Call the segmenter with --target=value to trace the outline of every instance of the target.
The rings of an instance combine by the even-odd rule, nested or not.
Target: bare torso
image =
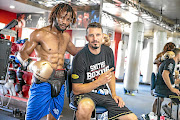
[[[35,49],[36,54],[39,59],[47,61],[51,63],[53,69],[62,69],[64,64],[64,55],[68,44],[70,39],[68,33],[64,32],[64,33],[59,32],[58,34],[56,33],[51,32],[49,27],[44,27],[46,28],[39,29],[38,32],[40,35],[41,37],[39,41],[38,39],[38,44]]]

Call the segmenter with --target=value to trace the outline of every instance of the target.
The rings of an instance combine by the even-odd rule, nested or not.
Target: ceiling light
[[[13,9],[15,8],[15,6],[11,5],[10,4],[10,8]]]

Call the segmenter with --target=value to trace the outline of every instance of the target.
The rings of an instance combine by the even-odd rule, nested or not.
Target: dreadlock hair
[[[49,18],[50,26],[52,29],[53,22],[56,18],[56,17],[60,16],[62,12],[67,12],[66,14],[66,16],[68,12],[70,12],[72,13],[72,17],[71,15],[72,20],[72,24],[74,24],[76,21],[76,15],[72,7],[68,4],[62,3],[57,4],[55,7],[54,6],[51,12]]]

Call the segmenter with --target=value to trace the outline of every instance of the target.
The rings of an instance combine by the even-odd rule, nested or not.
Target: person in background
[[[169,42],[167,43],[166,43],[164,47],[162,52],[159,53],[154,61],[154,64],[158,65],[157,66],[157,71],[156,74],[158,72],[160,64],[164,61],[164,55],[167,51],[171,51],[176,48],[176,45],[174,43],[170,42]],[[152,112],[156,113],[157,111],[156,112],[157,108],[157,98],[156,98],[153,103],[152,108]],[[161,105],[164,100],[164,98],[162,98],[160,99],[161,103]]]

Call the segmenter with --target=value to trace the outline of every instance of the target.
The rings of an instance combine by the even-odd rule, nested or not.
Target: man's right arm
[[[100,86],[110,82],[112,77],[112,73],[111,72],[115,69],[113,68],[110,69],[106,72],[100,75],[97,80],[96,80],[92,82],[83,84],[84,83],[73,83],[72,86],[73,93],[76,95],[85,93],[89,93],[90,92],[94,89]]]
[[[171,84],[169,76],[170,72],[167,70],[163,70],[162,76],[165,83],[170,90],[178,95],[180,95],[180,91],[178,89],[174,88],[173,87]]]
[[[38,39],[40,35],[39,34],[37,31],[33,31],[35,32],[31,33],[30,38],[29,40],[25,42],[25,43],[22,47],[17,56],[18,59],[23,66],[25,65],[25,62],[27,62],[27,58],[28,60],[30,54],[31,54],[38,44]]]

